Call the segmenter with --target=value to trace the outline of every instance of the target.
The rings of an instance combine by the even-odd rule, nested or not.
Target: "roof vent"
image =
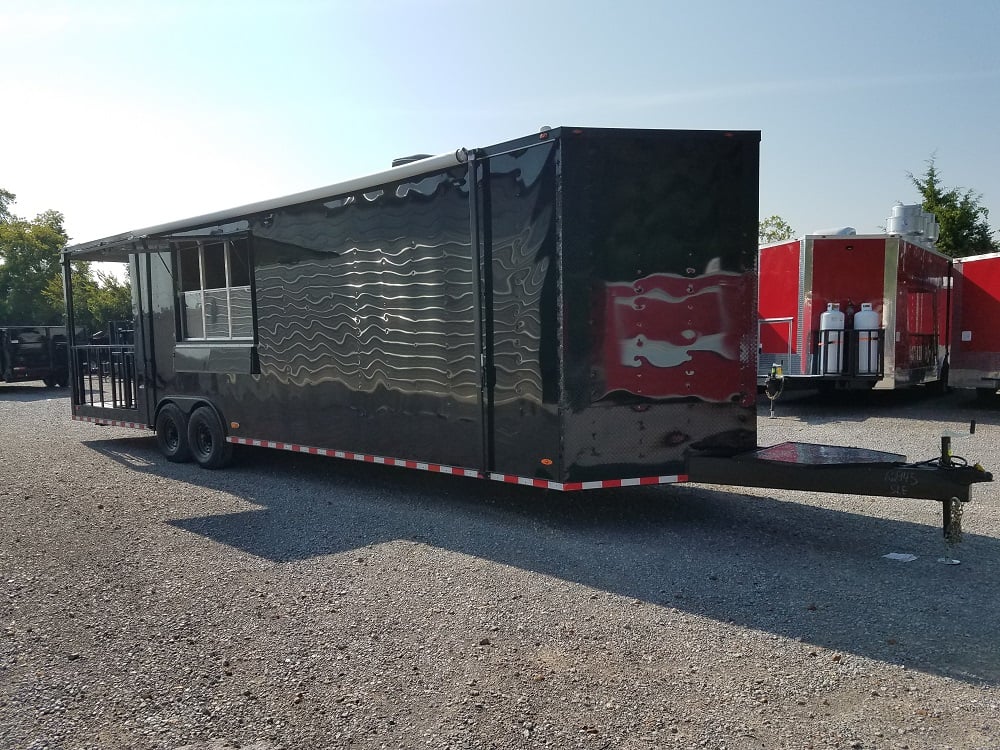
[[[856,235],[856,231],[855,227],[846,226],[842,227],[838,227],[822,229],[814,231],[812,234],[826,236],[852,236]]]

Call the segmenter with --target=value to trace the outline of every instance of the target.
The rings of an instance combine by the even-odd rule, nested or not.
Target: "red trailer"
[[[1000,386],[1000,327],[997,323],[1000,310],[1000,252],[960,258],[953,260],[951,345],[949,385],[959,388],[974,388],[983,396],[992,396]]]
[[[786,387],[833,389],[893,389],[943,381],[947,359],[947,323],[949,258],[933,249],[930,242],[920,236],[880,235],[857,235],[846,230],[836,233],[807,235],[799,239],[763,246],[758,251],[759,288],[758,307],[759,344],[758,381],[762,385],[775,365],[781,367]]]

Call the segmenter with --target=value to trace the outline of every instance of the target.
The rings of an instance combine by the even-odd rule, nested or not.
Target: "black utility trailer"
[[[0,379],[8,383],[41,380],[49,387],[65,387],[69,381],[68,372],[68,341],[65,327],[55,326],[18,325],[0,327]]]
[[[558,128],[501,144],[413,161],[365,178],[71,247],[64,252],[68,311],[72,328],[71,260],[120,260],[131,264],[135,344],[110,346],[108,377],[73,379],[73,418],[154,429],[167,458],[221,468],[235,444],[263,446],[566,490],[686,481],[719,481],[721,461],[732,484],[760,483],[748,467],[768,460],[766,476],[780,475],[786,463],[756,457],[756,280],[759,132]],[[939,501],[968,500],[970,483],[988,479],[986,473],[906,464],[892,456],[892,472],[932,472],[948,485]],[[909,496],[907,480],[872,493]],[[95,356],[86,343],[73,342],[77,362]],[[857,465],[869,476],[873,456],[856,452]]]

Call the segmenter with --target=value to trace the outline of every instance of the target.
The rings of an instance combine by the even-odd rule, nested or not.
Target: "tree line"
[[[928,160],[925,172],[920,177],[907,172],[907,177],[920,194],[923,210],[933,213],[939,225],[939,237],[935,244],[936,250],[955,258],[1000,251],[1000,242],[995,238],[996,232],[989,226],[989,210],[982,204],[983,196],[970,189],[944,187],[934,156]],[[778,214],[761,219],[759,225],[759,245],[791,239],[796,236],[791,226]]]
[[[0,188],[0,325],[63,325],[66,321],[62,275],[61,252],[69,240],[64,227],[64,214],[54,210],[46,210],[30,220],[16,215],[13,210],[16,198],[14,193]],[[91,332],[106,331],[108,322],[131,319],[132,311],[130,287],[127,279],[123,281],[82,261],[73,261],[73,289],[75,324]]]

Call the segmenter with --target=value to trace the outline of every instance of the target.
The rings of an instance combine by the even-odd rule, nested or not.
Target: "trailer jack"
[[[961,501],[957,498],[949,498],[942,501],[943,517],[943,534],[947,552],[946,556],[938,558],[938,562],[950,565],[956,565],[961,562],[950,554],[962,540],[962,529],[961,524],[964,507]]]
[[[770,404],[769,418],[775,418],[775,401],[779,398],[783,391],[784,387],[784,378],[781,365],[773,364],[769,374],[764,384],[765,393],[769,400]]]
[[[962,500],[956,497],[952,497],[942,500],[942,522],[944,539],[949,553],[962,541],[962,519],[964,508]],[[938,463],[943,468],[967,467],[967,462],[960,457],[954,457],[952,450],[952,434],[945,434],[941,436],[940,452]],[[961,562],[949,555],[937,559],[944,564],[956,565]],[[975,434],[976,428],[976,421],[972,420],[970,424],[969,435]],[[982,467],[977,464],[972,468],[982,470]]]

